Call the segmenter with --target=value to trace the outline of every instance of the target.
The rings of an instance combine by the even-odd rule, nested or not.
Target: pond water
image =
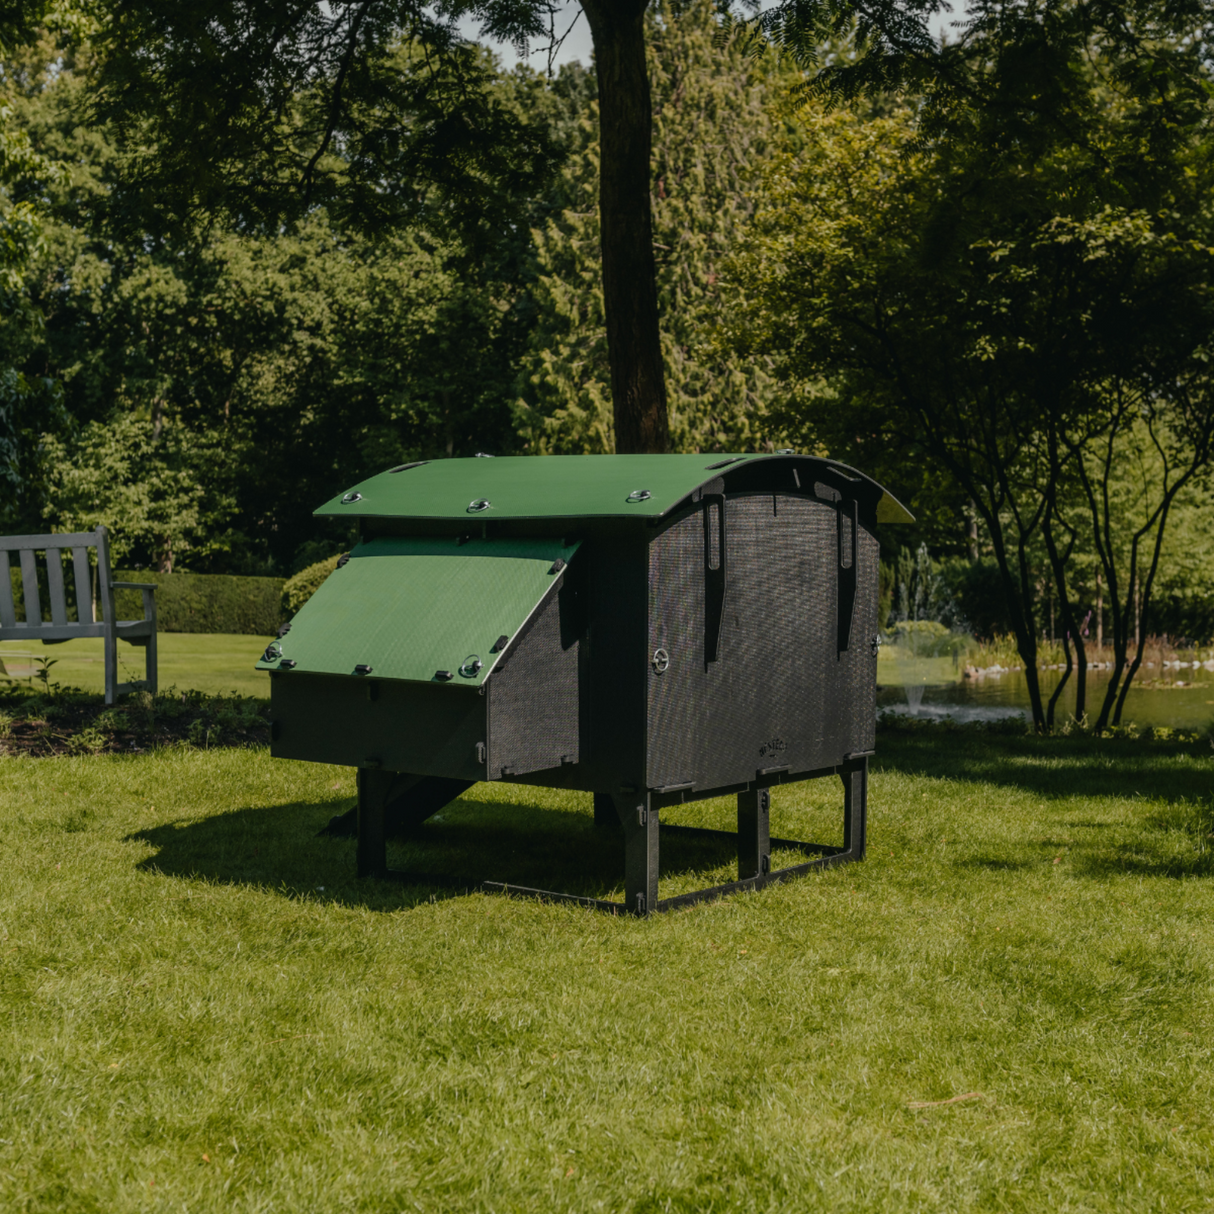
[[[973,678],[940,677],[953,672],[941,668],[916,678],[913,671],[896,669],[901,663],[879,663],[878,708],[929,718],[951,717],[957,721],[988,720],[1012,716],[1028,716],[1029,700],[1025,675],[1019,670]],[[1141,727],[1160,726],[1205,730],[1214,725],[1214,671],[1199,669],[1142,670],[1128,694],[1122,724],[1134,723]],[[1089,722],[1097,717],[1111,673],[1105,670],[1089,670],[1087,678],[1087,709]],[[1063,722],[1073,713],[1076,678],[1074,673],[1056,708],[1056,721]],[[1062,671],[1047,670],[1038,672],[1046,704],[1062,676]]]

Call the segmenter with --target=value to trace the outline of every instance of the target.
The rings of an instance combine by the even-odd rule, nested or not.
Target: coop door
[[[805,770],[825,762],[825,720],[838,678],[838,525],[835,507],[801,497],[758,493],[726,497],[720,524],[697,514],[682,520],[653,541],[650,556],[650,649],[663,658],[651,660],[648,707],[649,785],[655,788],[691,781],[700,788],[753,780],[764,769]],[[719,524],[723,547],[713,544]],[[714,585],[723,570],[723,590]]]

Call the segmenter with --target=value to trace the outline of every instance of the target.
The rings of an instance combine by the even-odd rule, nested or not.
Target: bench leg
[[[770,871],[770,789],[759,788],[738,794],[737,803],[738,838],[738,880],[765,875]]]
[[[157,635],[154,630],[147,639],[145,650],[145,677],[147,684],[146,690],[154,697],[158,691],[158,669],[157,646]]]
[[[653,914],[657,909],[659,868],[659,813],[647,794],[641,793],[633,796],[614,798],[618,819],[623,825],[625,840],[625,904],[629,912],[641,915]]]
[[[864,858],[866,851],[866,829],[868,762],[867,757],[850,762],[840,774],[844,787],[844,851],[850,859],[859,860]]]
[[[104,692],[106,705],[115,705],[117,697],[117,658],[116,647],[117,643],[115,632],[111,625],[107,630],[103,638],[104,656]]]

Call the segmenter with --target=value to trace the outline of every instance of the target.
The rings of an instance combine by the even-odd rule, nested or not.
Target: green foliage
[[[163,574],[144,571],[125,571],[116,574],[116,580],[155,583],[158,630],[173,633],[216,633],[266,636],[275,632],[282,621],[283,579],[179,573]],[[141,594],[136,591],[116,591],[115,596],[118,619],[142,619],[143,615]]]
[[[154,696],[142,691],[123,698],[117,706],[106,707],[103,695],[59,686],[41,676],[41,686],[11,686],[0,691],[0,758],[115,754],[184,747],[264,746],[268,739],[266,702],[234,694],[213,696],[170,688]]]
[[[740,360],[712,343],[724,302],[723,261],[742,236],[752,208],[748,183],[771,153],[776,124],[772,114],[782,85],[769,64],[749,59],[739,38],[723,40],[713,5],[702,0],[688,5],[661,4],[647,16],[648,63],[653,97],[653,217],[659,301],[672,445],[674,450],[752,450],[771,443],[774,434],[766,414],[776,390],[766,357]],[[602,296],[598,210],[599,148],[595,108],[581,117],[581,145],[564,169],[562,210],[535,233],[539,276],[534,291],[539,317],[521,364],[517,426],[529,449],[539,453],[608,452],[614,450],[611,394]]]
[[[40,183],[51,218],[30,290],[49,320],[27,367],[61,382],[73,426],[44,443],[23,530],[90,514],[111,520],[131,563],[189,569],[200,572],[275,573],[299,569],[297,555],[349,546],[346,530],[311,519],[312,506],[352,481],[412,458],[509,451],[518,444],[510,420],[516,357],[535,312],[525,289],[530,254],[526,232],[545,202],[524,190],[494,210],[495,238],[458,238],[420,226],[362,236],[358,225],[313,207],[297,224],[267,233],[213,226],[200,236],[166,238],[131,223],[141,215],[124,192],[115,131],[92,120],[86,87],[97,53],[90,44],[49,39],[11,65],[19,121],[59,174]],[[555,148],[563,147],[592,83],[586,71],[571,67],[549,84],[534,72],[490,73],[481,80],[497,107],[515,112]]]
[[[920,544],[913,556],[908,548],[899,549],[893,563],[891,618],[896,621],[913,623],[932,621],[948,629],[957,624],[963,624],[947,584],[940,574],[940,565],[930,555],[926,544]]]
[[[914,107],[864,111],[805,106],[803,144],[772,167],[753,240],[740,257],[739,349],[774,356],[793,391],[827,378],[833,396],[805,392],[792,401],[807,434],[897,488],[917,480],[929,503],[953,493],[974,504],[1000,572],[1008,621],[1015,632],[1039,719],[1035,649],[1046,599],[1074,602],[1067,573],[1084,556],[1099,557],[1120,661],[1124,658],[1133,585],[1149,586],[1153,544],[1164,532],[1171,501],[1211,456],[1214,433],[1207,369],[1214,300],[1208,290],[1214,234],[1209,225],[1210,110],[1173,95],[1160,107],[1153,89],[1125,70],[1129,53],[1122,44],[1072,45],[1025,76],[1015,41],[974,33],[964,52],[983,66],[1006,109],[984,103],[952,110],[946,138]]]
[[[336,555],[307,567],[287,580],[283,587],[281,599],[283,617],[288,620],[295,615],[335,569],[339,558]]]
[[[111,536],[111,561],[117,565],[134,556],[152,560],[162,571],[171,572],[177,555],[206,554],[223,546],[225,525],[235,512],[231,499],[209,497],[204,486],[214,480],[207,470],[222,461],[220,437],[191,435],[181,424],[145,422],[127,413],[116,413],[109,420],[89,422],[77,436],[65,439],[46,434],[42,451],[48,495],[44,518],[52,530],[89,531],[105,524]]]
[[[1197,642],[1214,640],[1214,529],[1209,524],[1214,515],[1214,495],[1208,485],[1198,487],[1179,502],[1170,522],[1163,553],[1160,572],[1147,624],[1150,631]]]
[[[447,13],[432,13],[408,0],[318,5],[246,3],[223,0],[129,0],[101,7],[94,38],[99,51],[89,108],[112,128],[122,164],[124,202],[143,226],[158,232],[207,224],[221,213],[243,228],[273,231],[323,205],[349,230],[399,230],[404,221],[416,223],[430,233],[479,241],[506,233],[549,174],[557,151],[542,120],[512,104],[487,51],[459,36]],[[523,30],[535,34],[545,27],[540,15],[522,6]]]
[[[991,638],[999,634],[1010,635],[1011,629],[1001,575],[996,563],[987,557],[973,562],[967,558],[952,557],[939,562],[938,574],[951,600],[955,603],[958,617],[967,629],[980,638]]]
[[[19,512],[14,508],[23,494],[38,433],[60,420],[58,387],[51,379],[29,372],[24,365],[41,337],[42,317],[28,290],[27,275],[44,249],[42,219],[35,201],[22,196],[21,182],[31,175],[46,172],[48,164],[32,149],[27,133],[19,128],[13,110],[0,93],[0,530],[11,524]]]

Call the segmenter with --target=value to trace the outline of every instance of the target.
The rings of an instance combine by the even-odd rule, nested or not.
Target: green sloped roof
[[[698,486],[721,473],[707,468],[724,460],[762,458],[721,455],[590,455],[529,457],[461,458],[435,460],[397,472],[384,472],[350,488],[363,496],[359,501],[343,505],[340,494],[315,513],[467,519],[599,516],[659,516]],[[485,498],[492,504],[483,514],[468,513],[470,503]],[[651,494],[646,500],[628,503],[628,496],[639,489]]]
[[[295,660],[294,671],[354,675],[357,665],[370,665],[373,678],[432,681],[437,670],[455,671],[454,684],[477,686],[484,682],[501,655],[489,651],[502,634],[512,639],[557,580],[551,568],[558,558],[568,562],[579,547],[548,539],[473,539],[459,546],[454,539],[378,538],[355,547],[346,566],[333,572],[291,622],[290,631],[280,640],[282,658]],[[485,664],[473,678],[460,676],[458,667],[473,654]],[[261,660],[257,669],[276,669],[281,659]]]
[[[660,517],[709,480],[755,465],[793,460],[844,471],[852,478],[859,476],[876,498],[879,522],[912,521],[908,512],[877,484],[841,464],[806,456],[701,454],[697,455],[605,455],[439,459],[400,467],[362,481],[318,508],[316,515],[478,520],[500,519]],[[484,500],[490,505],[482,511],[470,510],[471,504]],[[649,494],[641,500],[628,501],[636,490]]]

